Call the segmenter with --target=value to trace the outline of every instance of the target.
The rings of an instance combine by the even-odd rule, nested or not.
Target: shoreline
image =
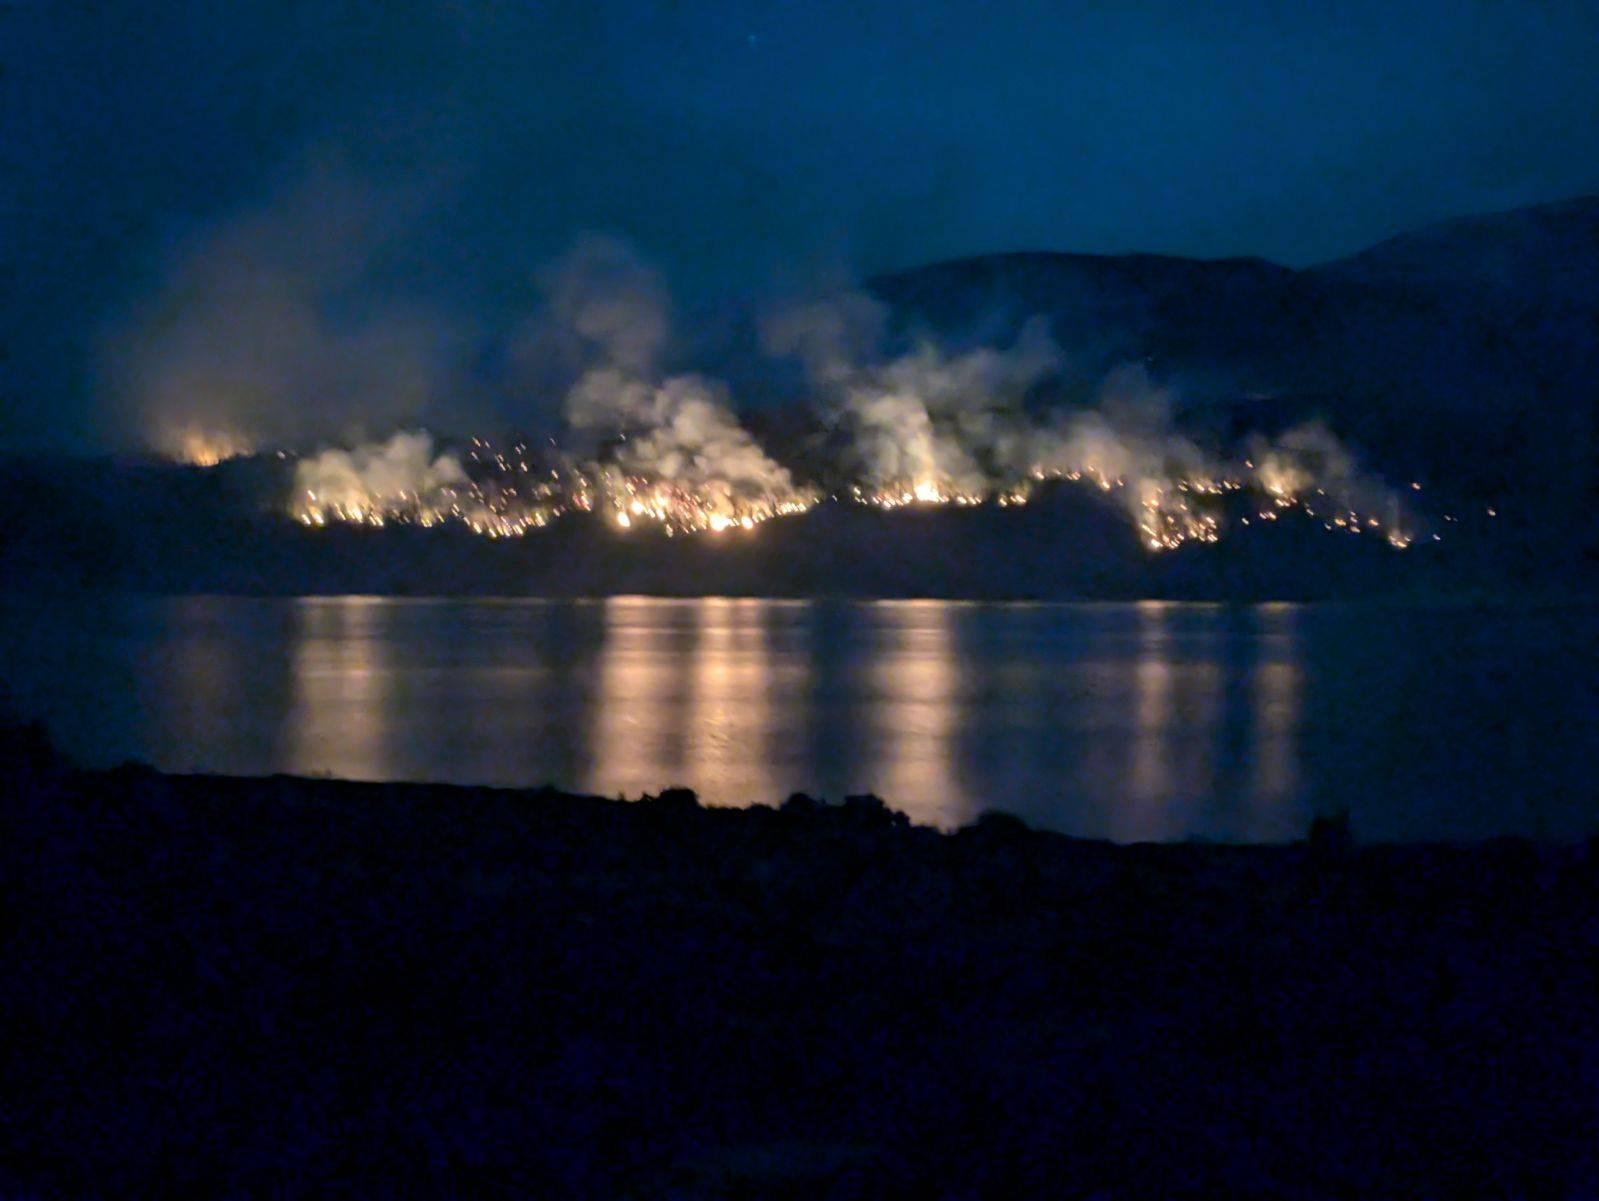
[[[54,1198],[102,1194],[571,1196],[1148,1195],[1591,1195],[1599,1186],[1599,1017],[1591,1003],[1599,961],[1599,842],[1359,845],[1333,820],[1294,844],[1109,844],[1038,831],[998,814],[949,834],[913,825],[872,798],[749,809],[704,809],[680,789],[635,803],[535,791],[71,769],[35,731],[0,739],[0,856],[9,916],[0,1011],[17,1052],[0,1071],[0,1184],[20,1194]]]

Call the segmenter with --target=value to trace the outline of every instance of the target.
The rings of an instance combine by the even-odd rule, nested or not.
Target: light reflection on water
[[[936,602],[877,605],[872,611],[875,646],[867,660],[870,690],[860,708],[870,732],[865,785],[924,821],[945,825],[957,824],[982,803],[968,793],[958,763],[958,740],[964,698],[961,691],[959,651],[954,637],[954,607]]]
[[[1599,726],[1587,673],[1596,634],[1593,612],[1472,612],[1166,604],[997,606],[935,602],[846,603],[717,599],[673,601],[626,597],[590,602],[412,602],[357,598],[105,600],[79,612],[6,600],[0,662],[17,707],[44,717],[73,754],[95,764],[136,756],[176,770],[319,773],[356,778],[557,785],[615,796],[686,784],[712,803],[776,802],[799,788],[831,797],[871,789],[922,822],[956,825],[993,806],[1072,833],[1121,839],[1280,839],[1300,834],[1312,810],[1348,806],[1372,836],[1581,834],[1599,818],[1584,767]]]
[[[1296,610],[1288,606],[1262,606],[1253,613],[1259,649],[1250,684],[1250,739],[1247,761],[1249,772],[1245,793],[1259,809],[1270,811],[1294,797],[1298,788],[1297,739],[1304,676],[1297,659],[1298,645],[1293,632]]]
[[[1159,807],[1176,799],[1181,774],[1172,756],[1176,747],[1173,702],[1174,676],[1179,669],[1172,659],[1171,636],[1166,624],[1166,606],[1151,602],[1137,606],[1138,625],[1137,656],[1134,671],[1134,709],[1125,805],[1117,807],[1114,834],[1123,838],[1159,819]]]
[[[389,661],[391,646],[383,625],[384,607],[373,598],[340,598],[337,602],[309,601],[294,606],[295,633],[291,643],[291,706],[283,724],[286,741],[282,769],[296,775],[331,770],[337,775],[358,779],[382,779],[391,776],[395,765],[390,740],[394,732],[395,673]]]

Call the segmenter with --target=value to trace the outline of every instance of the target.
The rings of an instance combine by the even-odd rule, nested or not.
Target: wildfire
[[[296,480],[318,482],[298,489],[291,506],[292,515],[305,526],[321,527],[338,522],[380,527],[392,523],[429,527],[456,522],[474,533],[491,538],[519,537],[572,513],[600,513],[619,531],[654,525],[669,534],[750,530],[767,520],[808,511],[821,497],[814,490],[796,489],[784,495],[748,494],[728,485],[696,487],[624,473],[613,466],[580,466],[562,460],[553,465],[533,459],[524,443],[501,453],[477,438],[467,456],[474,466],[470,473],[451,455],[434,456],[426,435],[398,435],[360,461],[345,452],[327,452],[301,463]],[[418,481],[410,487],[395,487],[389,482],[400,478]]]
[[[750,533],[770,520],[803,514],[826,499],[820,490],[798,484],[767,492],[716,479],[692,482],[627,472],[615,463],[580,462],[552,450],[537,455],[523,442],[499,450],[484,439],[473,439],[463,458],[447,452],[434,456],[430,437],[414,433],[359,452],[330,452],[300,461],[291,513],[303,525],[318,528],[333,524],[437,526],[452,523],[489,538],[518,538],[574,513],[595,513],[620,533],[650,527],[670,535]],[[1035,464],[1019,478],[976,489],[932,476],[850,486],[834,500],[889,511],[910,507],[1021,506],[1032,502],[1037,486],[1048,481],[1080,484],[1129,511],[1144,549],[1156,553],[1220,542],[1233,495],[1257,498],[1239,523],[1272,522],[1292,512],[1315,520],[1329,532],[1379,536],[1396,549],[1410,548],[1416,535],[1402,526],[1396,502],[1383,514],[1365,511],[1321,487],[1310,470],[1272,455],[1203,470],[1172,467],[1137,471],[1084,461],[1065,468]]]
[[[896,482],[876,489],[856,484],[850,490],[850,497],[857,503],[888,510],[911,506],[938,506],[942,505],[969,506],[981,504],[988,498],[987,493],[963,490],[952,483],[942,482],[928,478]]]
[[[250,440],[239,434],[225,431],[200,429],[191,427],[179,432],[173,442],[173,457],[183,463],[204,468],[212,467],[226,460],[252,453],[254,448]]]
[[[581,509],[597,508],[609,513],[614,524],[624,530],[639,524],[654,524],[671,534],[706,532],[715,534],[737,529],[748,530],[774,518],[799,514],[811,509],[820,499],[820,493],[799,487],[786,494],[748,494],[722,483],[692,487],[673,481],[602,471],[595,480],[584,480],[584,492],[590,494],[588,502],[574,507]]]

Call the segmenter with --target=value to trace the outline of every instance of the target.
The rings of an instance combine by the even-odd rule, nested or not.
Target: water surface
[[[187,597],[43,605],[12,597],[1,607],[0,674],[18,709],[42,716],[72,755],[98,765],[135,757],[168,769],[519,785],[545,783],[616,796],[687,784],[711,804],[774,803],[796,789],[831,797],[870,789],[919,820],[951,826],[995,806],[1069,833],[1118,839],[1280,840],[1301,834],[1312,812],[1348,807],[1362,836],[1381,838],[1482,837],[1505,832],[1571,838],[1599,827],[1599,802],[1588,766],[1599,746],[1595,610],[1180,605],[1176,604],[1002,605],[937,602],[843,603],[763,600],[423,601],[350,597],[295,600]]]

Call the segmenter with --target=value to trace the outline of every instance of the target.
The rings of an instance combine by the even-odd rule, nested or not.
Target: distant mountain
[[[1543,303],[1570,304],[1593,309],[1599,302],[1599,197],[1582,197],[1562,202],[1451,220],[1391,238],[1357,254],[1317,267],[1316,272],[1365,283],[1441,289],[1460,289],[1514,300],[1535,298]]]
[[[1441,223],[1385,242],[1351,257],[1299,271],[1256,259],[1193,260],[1151,255],[1001,254],[939,263],[875,279],[870,288],[891,307],[902,331],[924,330],[955,343],[1008,338],[1029,316],[1044,315],[1072,361],[1065,392],[1081,393],[1118,362],[1145,362],[1175,387],[1189,409],[1221,413],[1234,428],[1323,415],[1389,474],[1424,477],[1470,501],[1518,506],[1529,514],[1528,536],[1594,545],[1599,416],[1599,197]]]

